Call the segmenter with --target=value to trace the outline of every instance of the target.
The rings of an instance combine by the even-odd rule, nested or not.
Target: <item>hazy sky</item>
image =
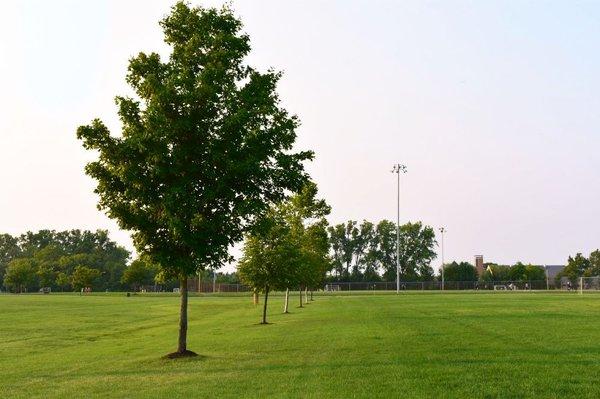
[[[314,149],[318,158],[308,167],[322,194],[334,208],[329,221],[396,219],[395,176],[389,173],[394,162],[406,163],[410,172],[402,177],[401,221],[418,220],[435,227],[446,226],[446,259],[471,260],[475,254],[483,254],[486,260],[507,263],[518,261],[546,264],[563,263],[571,253],[588,253],[600,245],[600,2],[544,1],[404,1],[400,2],[234,1],[233,5],[253,43],[250,63],[262,69],[272,67],[285,72],[279,91],[286,107],[301,118],[298,147]],[[15,234],[38,229],[107,228],[113,238],[131,248],[129,236],[95,208],[94,182],[83,173],[84,164],[90,159],[75,137],[76,127],[100,116],[116,133],[119,127],[113,96],[130,92],[124,81],[128,58],[140,51],[166,51],[157,21],[168,12],[172,1],[54,1],[1,2],[0,10],[0,231]]]

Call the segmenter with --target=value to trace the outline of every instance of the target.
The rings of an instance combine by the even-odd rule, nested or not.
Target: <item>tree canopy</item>
[[[365,220],[360,225],[353,221],[328,227],[328,231],[331,248],[332,270],[332,279],[339,281],[375,281],[381,279],[381,274],[385,280],[391,281],[396,279],[396,224],[388,220],[382,220],[377,225]],[[435,248],[437,244],[434,230],[429,226],[425,226],[420,222],[404,224],[400,226],[400,272],[402,280],[409,281],[429,280],[433,279],[433,271],[431,263],[436,256]]]
[[[265,292],[265,303],[263,311],[263,323],[266,323],[266,303],[269,291],[274,289],[285,290],[295,286],[314,287],[321,283],[329,267],[330,262],[328,256],[329,246],[326,228],[327,223],[325,217],[330,211],[330,207],[322,200],[317,199],[317,186],[313,183],[308,183],[298,194],[272,208],[251,233],[246,238],[243,257],[238,265],[238,273],[242,281],[258,292]]]
[[[155,279],[158,273],[158,267],[151,262],[147,257],[141,256],[133,261],[124,272],[121,281],[124,284],[132,287],[135,292],[140,286],[155,284]]]
[[[598,269],[598,259],[600,252],[597,250],[591,253],[590,258],[587,258],[579,252],[574,257],[570,256],[564,269],[556,275],[556,280],[560,281],[564,277],[574,283],[576,282],[579,277],[599,275],[600,274],[594,274]]]
[[[458,263],[456,261],[445,265],[444,270],[444,277],[445,281],[478,281],[479,277],[476,268],[471,264],[467,262],[462,262]]]

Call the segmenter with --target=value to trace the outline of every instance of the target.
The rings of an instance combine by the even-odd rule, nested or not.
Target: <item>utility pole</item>
[[[445,265],[444,254],[444,234],[447,230],[443,227],[442,226],[439,230],[441,234],[441,251],[442,263],[441,272],[442,282],[441,289],[444,290],[445,279],[444,274]]]
[[[398,295],[400,291],[400,227],[399,223],[400,219],[399,217],[400,211],[400,173],[406,173],[407,169],[405,165],[401,164],[396,164],[393,166],[392,173],[397,173],[397,221],[396,232],[397,237],[396,260],[396,290]]]

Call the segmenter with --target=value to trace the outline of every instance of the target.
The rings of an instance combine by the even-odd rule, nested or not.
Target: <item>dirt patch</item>
[[[192,351],[187,350],[183,352],[174,352],[166,355],[162,358],[168,359],[172,359],[187,358],[196,357],[199,355],[198,354]]]

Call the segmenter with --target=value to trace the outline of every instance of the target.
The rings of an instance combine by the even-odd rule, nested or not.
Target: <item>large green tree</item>
[[[48,245],[48,246],[37,252],[33,258],[37,267],[37,274],[39,279],[40,287],[49,287],[56,286],[56,279],[59,272],[59,260],[62,255],[60,249],[52,245]]]
[[[354,259],[351,271],[351,279],[360,281],[367,267],[369,256],[369,251],[375,238],[375,231],[373,223],[365,220],[358,227],[352,230],[353,254]]]
[[[400,276],[401,280],[406,281],[431,280],[433,276],[433,270],[430,263],[436,258],[435,246],[438,244],[435,239],[435,231],[429,226],[425,226],[420,222],[408,223],[400,226]],[[394,225],[388,221],[380,230],[384,235],[379,237],[381,249],[381,265],[384,271],[384,278],[389,281],[395,280],[396,276],[396,227],[390,228]]]
[[[597,249],[591,253],[588,259],[589,262],[587,270],[586,269],[583,276],[590,277],[600,276],[600,250]]]
[[[545,280],[545,270],[543,267],[530,264],[525,265],[521,262],[518,262],[510,268],[509,273],[509,279],[513,281],[523,282],[532,281],[538,281]]]
[[[147,255],[162,268],[163,274],[179,279],[181,296],[178,347],[173,356],[194,355],[187,348],[187,278],[201,269],[219,266],[230,258],[228,250],[270,205],[283,199],[288,191],[298,191],[307,180],[302,161],[312,159],[312,152],[292,152],[298,121],[280,106],[276,86],[281,74],[271,71],[261,73],[243,62],[250,50],[249,37],[241,32],[242,25],[230,9],[193,8],[180,1],[161,22],[166,42],[172,49],[166,60],[156,53],[141,53],[130,60],[126,79],[137,96],[116,98],[123,129],[120,136],[111,135],[107,127],[98,119],[78,129],[77,134],[86,149],[97,151],[99,159],[87,165],[86,172],[99,182],[95,191],[99,196],[99,208],[118,221],[121,227],[131,231],[134,243],[139,253]]]
[[[19,293],[28,291],[28,290],[37,286],[37,273],[36,275],[37,268],[33,259],[29,258],[17,258],[9,262],[4,278],[4,283],[7,287],[11,287],[13,291]]]
[[[354,238],[356,237],[357,233],[356,221],[349,221],[346,223],[328,227],[329,238],[332,251],[332,263],[333,271],[337,279],[343,281],[348,281],[350,278],[350,274],[355,244]]]
[[[485,266],[485,270],[481,277],[482,277],[482,280],[490,282],[505,282],[511,280],[511,275],[510,266],[504,265],[500,265],[493,263],[486,263]]]
[[[396,253],[397,241],[396,224],[388,220],[382,220],[377,225],[365,220],[359,225],[354,221],[328,227],[329,239],[332,251],[331,257],[333,273],[333,278],[339,281],[372,281],[380,279],[379,272],[383,273],[384,279],[391,281],[396,279]],[[425,226],[420,222],[400,225],[400,276],[403,281],[432,280],[434,272],[430,264],[436,256],[435,248],[437,244],[434,231],[430,226]]]
[[[583,276],[586,271],[590,266],[590,260],[584,256],[580,253],[578,253],[573,257],[569,256],[567,263],[565,267],[561,272],[557,274],[556,279],[558,282],[563,277],[565,277],[573,283],[575,283],[579,277]]]
[[[445,281],[467,281],[472,282],[478,280],[478,276],[476,268],[471,264],[467,262],[462,262],[458,263],[454,261],[453,262],[444,266],[444,277]]]
[[[19,242],[17,237],[14,237],[9,234],[0,234],[0,282],[4,281],[4,276],[9,262],[21,255],[21,250],[19,246]]]
[[[97,279],[100,277],[101,273],[99,270],[91,268],[87,266],[81,265],[75,266],[75,268],[73,273],[71,277],[71,284],[75,289],[79,290],[85,288],[92,287]]]
[[[396,266],[396,249],[397,245],[396,224],[388,220],[381,220],[376,226],[375,242],[371,251],[372,262],[376,264],[376,269],[383,272],[385,280],[390,281],[395,280],[396,274],[395,268]]]
[[[123,274],[121,281],[125,284],[131,286],[135,292],[138,290],[140,286],[153,284],[155,282],[155,278],[158,272],[158,268],[145,256],[141,256],[133,261],[126,269]]]
[[[544,267],[536,265],[528,264],[526,267],[526,275],[528,280],[531,281],[542,281],[546,279],[546,272]]]

